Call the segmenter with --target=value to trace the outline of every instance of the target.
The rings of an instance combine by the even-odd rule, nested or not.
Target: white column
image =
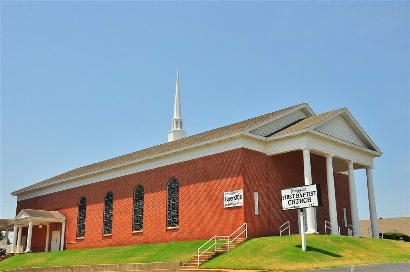
[[[9,231],[7,228],[5,235],[5,239],[6,243],[5,241],[6,247],[6,253],[10,253],[8,252],[7,251],[8,247],[9,249],[8,244]]]
[[[19,251],[21,245],[22,233],[22,226],[20,226],[18,231],[17,246],[17,251]],[[19,252],[17,253],[21,253],[23,252]]]
[[[29,222],[28,230],[27,243],[27,244],[25,252],[28,253],[26,252],[31,252],[31,246],[32,238],[33,222],[31,219]]]
[[[379,236],[378,220],[377,217],[376,206],[374,190],[373,179],[372,168],[368,167],[366,169],[367,180],[368,196],[369,205],[370,217],[372,233],[372,237],[374,238],[378,238]]]
[[[336,205],[335,189],[334,182],[333,166],[332,161],[332,156],[327,154],[326,159],[327,180],[328,194],[329,216],[330,217],[331,233],[333,235],[339,235],[338,228],[337,210]]]
[[[353,163],[352,161],[348,161],[348,171],[349,191],[350,204],[351,210],[351,214],[353,229],[353,236],[360,236],[360,229],[358,213],[357,200],[355,183],[354,172]]]
[[[64,246],[65,232],[65,220],[62,224],[61,239],[60,251],[63,251],[64,250]]]
[[[13,235],[12,250],[11,254],[12,253],[15,253],[16,251],[17,234],[17,224],[14,225]]]
[[[310,153],[309,149],[303,149],[303,153],[304,171],[304,177],[305,185],[311,185],[312,183],[311,167],[310,158]],[[318,233],[317,231],[316,212],[316,208],[306,208],[307,224],[307,228],[306,233]]]
[[[46,238],[45,251],[46,252],[48,252],[49,244],[49,232],[50,226],[51,225],[47,224]]]

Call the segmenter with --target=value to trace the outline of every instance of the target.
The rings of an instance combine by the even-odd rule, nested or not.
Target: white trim
[[[24,188],[10,193],[15,196],[19,196],[19,194],[26,192],[31,191],[45,187],[48,187],[60,183],[74,180],[92,175],[103,173],[111,170],[129,166],[134,164],[161,158],[168,155],[186,151],[186,150],[204,146],[226,140],[230,138],[236,137],[240,135],[240,133],[237,133],[225,136],[196,144],[167,152],[162,153],[134,160],[132,160],[119,164],[109,167],[88,172],[84,174],[80,174],[75,176],[70,176],[72,177],[58,179],[47,183],[41,184],[36,185],[38,186],[28,188]]]
[[[381,151],[361,127],[355,119],[347,109],[348,108],[343,108],[343,109],[326,119],[310,127],[309,126],[309,131],[312,131],[316,128],[324,124],[325,123],[330,121],[338,116],[343,115],[344,115],[346,121],[350,124],[357,134],[360,137],[369,143],[375,150],[379,155],[381,155]]]
[[[165,166],[195,159],[228,151],[240,148],[245,148],[265,153],[265,145],[262,141],[245,136],[231,138],[226,141],[222,141],[218,143],[210,144],[188,150],[171,155],[161,157],[155,160],[147,160],[124,167],[119,167],[110,171],[105,171],[99,174],[89,175],[76,178],[69,182],[62,182],[59,184],[54,184],[41,190],[17,196],[18,201],[36,197],[82,186],[98,182],[136,173]]]

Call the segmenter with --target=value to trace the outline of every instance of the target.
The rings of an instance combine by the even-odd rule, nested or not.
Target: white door
[[[60,237],[61,239],[60,231],[54,231],[52,232],[51,245],[51,251],[59,251],[60,243]]]

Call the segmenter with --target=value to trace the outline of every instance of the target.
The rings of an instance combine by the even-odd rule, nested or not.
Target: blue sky
[[[171,123],[177,67],[181,72],[181,98],[184,127],[190,135],[307,101],[316,113],[346,106],[383,152],[383,156],[375,160],[374,177],[378,215],[382,217],[410,216],[410,85],[409,2],[403,2],[250,2],[187,2],[87,1],[1,1],[1,217],[13,217],[15,210],[15,201],[10,192],[74,168],[165,142]],[[364,171],[356,171],[360,218],[369,218]]]

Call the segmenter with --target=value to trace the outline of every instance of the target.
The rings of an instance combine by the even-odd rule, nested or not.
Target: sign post
[[[299,215],[300,229],[302,241],[302,250],[306,252],[306,238],[304,222],[304,209],[306,208],[317,207],[322,205],[320,187],[317,183],[312,185],[309,185],[281,190],[282,202],[282,210],[288,210],[299,209]]]
[[[303,209],[299,209],[299,217],[300,227],[302,242],[302,250],[305,251],[306,251],[306,238],[304,222],[304,211]]]

